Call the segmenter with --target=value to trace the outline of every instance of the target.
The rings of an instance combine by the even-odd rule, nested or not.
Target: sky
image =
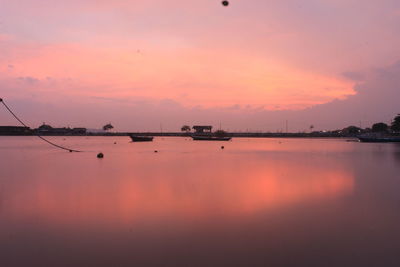
[[[45,122],[56,127],[68,126],[75,127],[100,128],[111,121],[117,131],[178,131],[182,125],[206,124],[232,131],[286,131],[286,121],[290,131],[307,131],[312,124],[315,130],[330,130],[343,128],[350,125],[369,127],[376,122],[390,122],[400,111],[398,103],[400,96],[400,1],[396,0],[275,0],[232,0],[227,8],[217,0],[186,1],[180,0],[110,0],[0,0],[0,96],[30,127],[36,127]],[[0,107],[0,125],[17,125],[16,121]]]

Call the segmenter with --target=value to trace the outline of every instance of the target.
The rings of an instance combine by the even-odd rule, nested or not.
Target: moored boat
[[[192,140],[201,141],[230,141],[231,139],[231,137],[225,137],[209,136],[190,136],[194,139]]]
[[[393,136],[381,137],[375,137],[371,136],[369,137],[363,136],[359,136],[358,138],[361,142],[370,143],[383,143],[396,142],[400,142],[400,137]]]
[[[132,140],[132,142],[148,142],[153,141],[153,137],[151,136],[141,136],[133,135],[129,135]]]

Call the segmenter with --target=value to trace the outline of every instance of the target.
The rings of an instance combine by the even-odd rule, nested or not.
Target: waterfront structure
[[[193,128],[196,134],[202,134],[209,133],[209,135],[212,131],[212,126],[195,126],[191,127]]]
[[[87,131],[86,128],[72,128],[66,127],[58,128],[54,128],[51,126],[44,123],[41,126],[36,129],[35,130],[36,133],[40,135],[85,135]]]
[[[28,127],[18,126],[0,126],[0,135],[28,135],[32,134],[32,130]]]

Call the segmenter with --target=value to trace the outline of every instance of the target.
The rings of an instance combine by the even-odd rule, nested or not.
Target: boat
[[[361,142],[370,143],[383,143],[396,142],[400,142],[400,137],[395,137],[397,136],[392,137],[388,136],[389,137],[367,137],[359,136],[358,138]]]
[[[129,134],[131,135],[129,135],[132,140],[132,142],[149,142],[153,141],[153,137],[151,136],[140,136]]]
[[[201,141],[230,141],[231,139],[231,137],[225,137],[209,136],[190,136],[194,139],[192,140]]]

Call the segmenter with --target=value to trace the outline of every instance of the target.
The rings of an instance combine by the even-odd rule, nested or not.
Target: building
[[[85,128],[73,128],[71,131],[72,134],[75,135],[85,135],[87,131],[87,129]]]
[[[64,127],[62,128],[53,128],[52,126],[44,124],[42,125],[36,129],[35,130],[37,134],[42,135],[85,135],[87,131],[86,128],[72,128],[74,129]]]
[[[192,128],[194,129],[195,133],[199,134],[210,133],[212,132],[212,126],[193,126]]]
[[[53,131],[53,127],[49,125],[46,125],[44,122],[41,126],[34,130],[40,134],[42,134],[49,133]]]
[[[32,134],[32,130],[28,127],[16,126],[0,126],[0,135],[30,135]]]

